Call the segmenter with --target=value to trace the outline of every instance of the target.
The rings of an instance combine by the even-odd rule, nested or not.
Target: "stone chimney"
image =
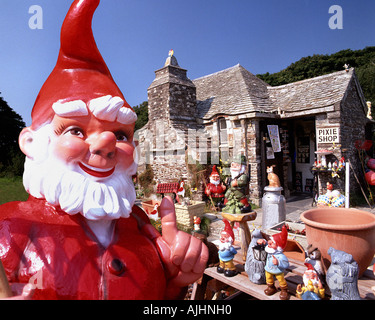
[[[191,126],[195,127],[197,110],[196,95],[196,88],[192,81],[187,76],[187,70],[180,67],[172,50],[171,50],[163,68],[159,69],[155,71],[155,78],[148,89],[148,97],[149,121],[163,120],[167,124],[179,129],[183,130]]]

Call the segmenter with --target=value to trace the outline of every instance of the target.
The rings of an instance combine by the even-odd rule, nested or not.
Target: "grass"
[[[0,205],[8,202],[15,201],[24,201],[28,199],[28,193],[26,192],[22,183],[22,177],[11,177],[13,178],[5,177],[0,177]]]

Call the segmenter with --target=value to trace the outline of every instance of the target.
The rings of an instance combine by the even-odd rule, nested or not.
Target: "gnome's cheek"
[[[124,143],[120,144],[117,144],[117,151],[116,155],[117,157],[117,161],[122,167],[127,168],[135,161],[134,156],[134,147],[129,143]]]
[[[82,139],[76,138],[61,137],[55,142],[53,150],[56,157],[66,163],[74,161],[79,161],[85,158],[88,152],[89,148],[88,144],[86,144]]]

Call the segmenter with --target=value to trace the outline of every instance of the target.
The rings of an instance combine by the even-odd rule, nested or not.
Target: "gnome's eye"
[[[126,136],[123,132],[117,132],[115,133],[117,141],[122,141],[124,142],[128,140]]]
[[[71,128],[68,128],[65,133],[66,134],[70,134],[70,135],[78,137],[83,138],[84,136],[82,129],[75,127]]]

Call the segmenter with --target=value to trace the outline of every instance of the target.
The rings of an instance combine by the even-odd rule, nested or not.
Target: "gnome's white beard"
[[[240,169],[238,170],[236,170],[232,168],[230,170],[232,180],[233,179],[235,179],[239,174],[244,173],[246,168],[245,165],[242,165]]]
[[[283,251],[281,247],[277,247],[277,249],[274,249],[267,245],[265,248],[265,250],[268,254],[272,254],[284,252]]]
[[[121,217],[127,218],[130,214],[136,198],[136,195],[131,176],[135,172],[136,164],[125,170],[116,167],[115,171],[110,177],[100,180],[94,181],[95,177],[90,177],[81,171],[77,164],[67,165],[54,157],[50,151],[49,145],[43,144],[44,154],[44,159],[34,159],[26,158],[23,180],[26,190],[33,196],[37,198],[45,198],[47,202],[55,206],[58,206],[67,213],[71,215],[80,213],[89,220],[110,220],[117,219]],[[41,144],[38,144],[40,149],[42,149]]]
[[[215,180],[211,178],[210,179],[210,183],[216,185],[214,186],[218,186],[220,184],[220,180]]]
[[[308,282],[311,281],[314,286],[318,286],[319,284],[319,280],[317,279],[309,279],[304,273],[303,278],[303,282],[306,287],[308,286]]]
[[[228,241],[229,242],[223,242],[225,243],[221,242],[219,244],[219,251],[223,251],[230,250],[230,249],[232,246],[232,242]]]

